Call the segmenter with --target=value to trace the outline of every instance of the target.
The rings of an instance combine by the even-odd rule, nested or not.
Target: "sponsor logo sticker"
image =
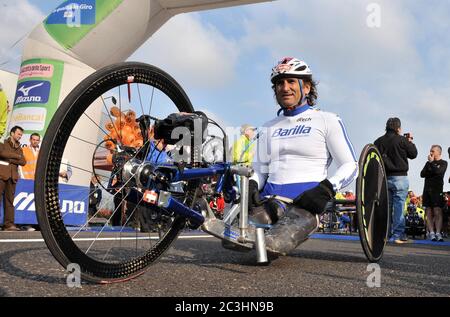
[[[13,203],[16,211],[27,212],[36,212],[35,203],[35,193],[21,192],[16,195]],[[86,214],[86,204],[84,201],[68,200],[60,200],[61,213],[78,214]]]
[[[305,136],[310,134],[312,129],[310,126],[300,125],[298,125],[293,128],[283,129],[284,128],[279,128],[274,131],[272,135],[272,138],[281,138],[286,137],[301,136]]]
[[[49,78],[53,77],[54,71],[54,66],[50,64],[29,64],[21,67],[19,78],[19,80],[26,78],[38,77]]]
[[[48,102],[51,87],[51,83],[48,81],[27,81],[18,84],[15,100],[15,105],[28,104],[44,104]]]
[[[24,128],[24,130],[35,131],[41,131],[44,129],[46,120],[47,109],[43,108],[33,107],[27,107],[21,108],[14,109],[11,119],[11,122]]]
[[[46,22],[46,24],[53,25],[62,25],[69,24],[76,20],[78,22],[82,25],[94,25],[96,22],[96,5],[95,0],[87,0],[83,1],[67,1],[62,4],[51,13]]]

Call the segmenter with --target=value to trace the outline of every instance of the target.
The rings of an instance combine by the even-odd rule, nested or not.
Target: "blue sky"
[[[238,126],[247,122],[260,125],[272,118],[277,110],[268,78],[272,66],[283,56],[301,57],[309,63],[319,83],[319,108],[340,114],[347,126],[348,131],[357,152],[361,150],[364,144],[372,142],[383,133],[386,119],[395,115],[402,119],[404,132],[412,132],[420,155],[410,163],[410,180],[412,189],[420,193],[424,184],[419,174],[432,144],[441,144],[444,149],[444,159],[448,160],[447,149],[450,145],[450,109],[449,105],[450,95],[450,2],[439,0],[399,0],[393,1],[339,0],[280,0],[272,2],[179,15],[173,18],[139,49],[130,59],[151,63],[167,71],[180,82],[197,108],[207,110],[225,125]],[[17,69],[20,62],[20,44],[12,50],[6,50],[62,1],[50,0],[0,1],[0,61],[11,60],[4,68],[11,70]],[[368,5],[374,3],[380,7],[380,28],[371,28],[367,25]],[[450,191],[447,172],[445,188]],[[15,18],[9,17],[16,12]]]

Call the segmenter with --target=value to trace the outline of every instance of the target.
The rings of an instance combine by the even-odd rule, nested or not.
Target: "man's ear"
[[[307,96],[310,92],[311,90],[311,83],[307,82],[304,82],[303,86],[306,93]]]

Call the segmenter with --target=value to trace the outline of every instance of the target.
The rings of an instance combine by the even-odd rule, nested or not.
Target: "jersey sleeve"
[[[257,181],[259,190],[262,190],[267,180],[269,173],[270,156],[268,151],[269,151],[267,135],[267,128],[263,128],[259,134],[258,139],[256,145],[254,157],[253,161],[252,166],[254,170],[254,174],[250,179]]]
[[[342,119],[336,115],[330,114],[327,118],[326,126],[327,126],[326,140],[328,151],[330,152],[331,156],[337,165],[337,169],[334,175],[329,177],[329,181],[333,184],[334,190],[338,191],[342,188],[349,186],[357,176],[358,168],[358,164],[355,152]]]

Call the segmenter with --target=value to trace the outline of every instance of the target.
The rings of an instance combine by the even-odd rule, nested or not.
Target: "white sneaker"
[[[23,227],[22,228],[23,231],[32,232],[36,231],[37,230],[30,225],[28,225]]]
[[[430,232],[429,235],[429,239],[432,241],[436,241],[436,234],[434,232]]]
[[[442,236],[441,233],[436,233],[435,237],[437,241],[442,242],[444,241]]]

